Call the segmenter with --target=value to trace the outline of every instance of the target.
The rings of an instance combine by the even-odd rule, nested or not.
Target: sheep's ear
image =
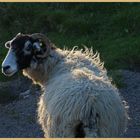
[[[23,34],[19,32],[18,34],[17,32],[17,36],[16,34],[15,38],[23,35]]]
[[[16,36],[20,36],[21,35],[20,31]]]
[[[10,48],[10,41],[7,41],[5,44],[6,49],[7,48]]]

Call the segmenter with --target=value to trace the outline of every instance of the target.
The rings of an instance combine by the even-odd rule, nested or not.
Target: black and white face
[[[13,75],[20,70],[25,69],[29,67],[30,67],[32,61],[35,61],[35,57],[36,53],[41,53],[41,49],[39,40],[35,40],[29,36],[28,35],[18,34],[16,37],[9,41],[5,43],[5,47],[9,49],[9,50],[2,64],[2,73],[7,76],[11,76]]]

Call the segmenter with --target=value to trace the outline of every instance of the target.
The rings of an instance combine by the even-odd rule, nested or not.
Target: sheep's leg
[[[66,125],[60,124],[60,126],[56,125],[58,124],[53,124],[53,126],[48,127],[51,129],[47,132],[49,132],[47,135],[47,137],[54,137],[56,138],[61,137],[74,138],[78,138],[91,137],[89,138],[94,137],[98,137],[98,131],[95,127],[94,129],[94,125],[92,128],[88,126],[86,126],[81,122],[77,123],[73,122],[74,123],[64,124]]]
[[[95,130],[88,128],[84,128],[85,136],[86,137],[92,138],[95,137],[93,138],[98,137],[97,134],[96,130]]]
[[[85,132],[84,127],[82,122],[81,122],[77,125],[76,125],[75,130],[74,134],[75,132],[75,137],[78,138],[84,138],[85,136]]]
[[[84,127],[83,123],[78,121],[74,122],[76,121],[70,123],[62,122],[60,124],[56,123],[57,121],[52,119],[52,117],[50,121],[49,117],[48,116],[48,121],[46,122],[48,122],[46,127],[44,127],[45,137],[50,137],[57,138],[61,137],[74,138],[74,137],[79,138],[84,138],[87,132],[87,131]]]
[[[67,124],[63,124],[63,121],[59,126],[56,122],[55,124],[51,119],[51,123],[47,124],[47,127],[45,127],[45,132],[44,130],[45,134],[45,137],[58,138],[66,137],[70,138],[74,138],[75,136],[73,125]]]
[[[83,128],[85,133],[85,137],[93,138],[94,136],[94,138],[99,137],[100,133],[99,135],[98,123],[99,125],[99,117],[100,119],[99,114],[95,113],[97,114],[94,114],[93,109],[90,113],[90,118],[89,116],[88,122],[85,122]]]

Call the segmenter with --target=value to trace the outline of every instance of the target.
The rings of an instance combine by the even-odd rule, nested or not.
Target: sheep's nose
[[[9,65],[5,66],[4,65],[3,70],[4,72],[8,70],[10,67]]]

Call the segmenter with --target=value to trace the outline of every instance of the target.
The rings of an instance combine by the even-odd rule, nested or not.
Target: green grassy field
[[[78,45],[80,49],[84,43],[88,48],[92,46],[94,51],[98,51],[100,53],[101,59],[105,62],[105,66],[109,72],[118,69],[130,69],[134,70],[140,68],[140,3],[70,3],[72,4],[66,3],[28,3],[29,4],[23,3],[0,3],[0,41],[0,63],[1,63],[7,51],[4,47],[4,43],[8,40],[15,36],[18,32],[27,33],[41,32],[46,34],[58,47],[63,48],[65,45],[67,48],[71,48],[76,45]],[[0,72],[0,80],[3,81],[8,80]]]

